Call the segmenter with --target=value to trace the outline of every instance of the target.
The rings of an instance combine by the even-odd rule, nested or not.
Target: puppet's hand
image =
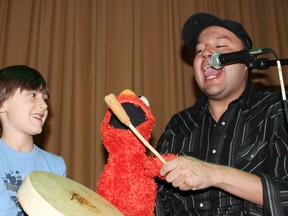
[[[165,179],[165,177],[161,176],[159,172],[163,165],[163,163],[158,159],[160,158],[154,157],[146,157],[146,159],[144,165],[144,171],[146,175],[146,176],[155,177],[157,176],[158,177],[162,179]],[[172,154],[169,154],[165,155],[160,155],[167,161],[169,161],[179,156],[177,155]]]

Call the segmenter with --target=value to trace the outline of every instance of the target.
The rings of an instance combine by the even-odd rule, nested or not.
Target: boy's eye
[[[31,95],[29,96],[36,97],[36,93],[32,92],[28,93]]]
[[[36,98],[38,94],[35,92],[30,92],[29,95],[34,98]],[[44,95],[42,97],[44,101],[47,101],[48,100],[48,96]],[[41,95],[38,96],[41,97]]]

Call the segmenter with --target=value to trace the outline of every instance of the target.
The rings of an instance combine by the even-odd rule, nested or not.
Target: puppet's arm
[[[155,157],[151,157],[147,156],[146,158],[145,156],[144,166],[144,170],[146,175],[152,177],[157,177],[163,179],[165,179],[165,177],[164,177],[159,174],[161,167],[162,169],[163,163],[158,159],[160,158]],[[166,154],[168,155],[160,155],[167,161],[169,161],[177,157],[179,155],[170,154]]]

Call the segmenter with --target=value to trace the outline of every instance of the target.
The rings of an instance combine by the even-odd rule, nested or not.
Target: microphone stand
[[[255,69],[263,70],[267,69],[271,66],[278,66],[278,70],[282,95],[284,110],[284,114],[286,118],[286,124],[288,124],[288,102],[286,99],[286,93],[283,79],[281,65],[288,65],[288,59],[269,60],[268,58],[260,58],[255,60],[255,64],[253,65]]]
[[[284,108],[284,114],[286,118],[286,128],[288,124],[288,101],[286,100],[282,100]]]
[[[258,58],[260,59],[256,59],[256,62],[254,66],[255,69],[264,70],[268,69],[271,66],[277,66],[277,61],[278,60],[270,60],[267,58]],[[288,65],[288,59],[279,59],[278,61],[280,61],[281,65]]]

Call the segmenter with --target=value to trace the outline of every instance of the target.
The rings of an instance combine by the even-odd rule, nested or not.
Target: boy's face
[[[7,132],[13,134],[22,133],[30,135],[34,135],[38,134],[42,132],[42,128],[44,124],[48,114],[48,107],[47,103],[48,95],[44,94],[40,91],[32,90],[24,90],[21,92],[19,87],[12,96],[10,96],[3,104],[0,109],[1,114],[1,118],[3,129],[3,134]]]

